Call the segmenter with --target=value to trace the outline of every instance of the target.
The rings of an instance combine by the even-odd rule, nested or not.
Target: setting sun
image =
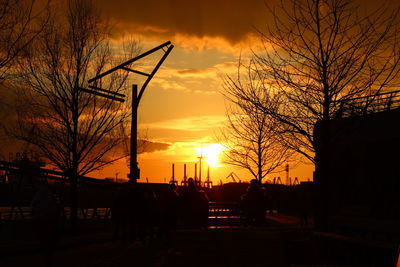
[[[222,145],[218,144],[211,144],[198,149],[198,152],[204,159],[210,167],[217,167],[219,164],[219,156],[224,149],[224,148]]]

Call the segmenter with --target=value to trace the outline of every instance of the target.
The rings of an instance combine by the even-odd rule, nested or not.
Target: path
[[[192,231],[188,230],[179,230],[167,240],[156,240],[145,246],[137,242],[124,246],[117,242],[104,242],[59,250],[55,253],[54,266],[88,266],[109,267],[124,266],[169,266],[173,267],[188,266],[270,266],[274,267],[287,266],[284,259],[282,243],[278,231],[270,231],[260,228],[245,228],[241,229],[224,229]],[[26,254],[19,256],[9,257],[0,262],[1,266],[15,267],[20,266],[41,266],[42,258],[37,254]]]

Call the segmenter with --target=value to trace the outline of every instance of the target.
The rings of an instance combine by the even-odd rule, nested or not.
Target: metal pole
[[[285,170],[286,172],[286,185],[290,185],[289,176],[289,164],[286,164]]]
[[[88,81],[90,83],[94,82],[94,81],[99,79],[109,74],[113,73],[113,72],[138,60],[166,46],[171,44],[170,40],[142,54],[123,63],[101,74],[100,74],[93,78]],[[173,47],[173,45],[172,44],[170,47],[172,46],[171,51]]]
[[[137,160],[137,113],[140,100],[147,86],[174,47],[169,40],[168,41],[119,65],[104,72],[89,80],[88,82],[92,83],[120,69],[135,73],[140,75],[147,76],[147,78],[141,88],[139,94],[138,91],[137,85],[132,85],[132,110],[131,133],[130,158],[130,172],[127,176],[132,183],[136,183],[139,178],[140,180],[140,171]],[[150,74],[129,68],[130,64],[155,52],[161,49],[165,52]],[[117,101],[124,102],[124,96],[126,95],[100,88],[96,83],[89,86],[91,90],[83,88],[78,88],[82,91]],[[162,48],[168,47],[166,51]]]
[[[211,185],[210,180],[210,167],[208,164],[207,175],[207,188],[211,188],[210,183]]]
[[[172,167],[172,178],[171,183],[173,183],[174,185],[175,181],[175,166],[173,162]]]
[[[202,157],[200,157],[199,170],[199,187],[201,187],[201,173],[202,169],[201,171],[202,167]]]
[[[137,150],[137,108],[138,110],[137,95],[138,89],[136,84],[135,84],[133,85],[132,86],[132,110],[131,127],[130,160],[130,171],[129,178],[130,182],[135,183],[137,182],[137,179],[139,179],[138,174]]]
[[[184,178],[183,183],[185,186],[187,183],[187,177],[186,168],[186,164],[184,164],[184,175],[183,180]]]
[[[196,185],[197,183],[197,163],[195,163],[194,166],[194,179]]]

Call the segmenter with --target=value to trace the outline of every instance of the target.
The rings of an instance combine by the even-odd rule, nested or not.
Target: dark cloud
[[[95,2],[102,11],[114,21],[116,21],[127,27],[126,31],[132,30],[144,35],[148,34],[168,35],[172,36],[177,33],[192,35],[198,37],[210,36],[213,37],[222,37],[233,43],[240,42],[248,33],[253,32],[253,26],[261,26],[266,13],[266,8],[263,0],[254,0],[250,1],[238,0],[200,0],[196,1],[180,0],[150,0],[142,1],[120,0],[108,1],[110,0],[100,0]],[[124,28],[117,27],[120,31]]]
[[[145,153],[149,153],[157,151],[167,150],[170,146],[170,144],[166,143],[149,141],[139,140],[139,144],[140,143],[142,142],[144,147],[143,146],[144,152]]]
[[[234,44],[242,40],[250,33],[254,33],[254,27],[263,31],[266,25],[271,18],[268,14],[266,4],[272,5],[280,0],[179,0],[147,0],[143,1],[121,0],[96,0],[95,3],[106,16],[110,17],[112,21],[117,22],[116,32],[121,33],[138,33],[145,36],[156,36],[160,38],[170,38],[179,33],[199,37],[221,37]],[[365,9],[376,8],[380,6],[381,1],[369,0],[354,0],[355,4]],[[398,4],[398,0],[386,0],[389,6]]]
[[[203,68],[201,69],[188,69],[178,70],[177,72],[180,74],[194,74],[203,73],[209,70],[207,68]]]

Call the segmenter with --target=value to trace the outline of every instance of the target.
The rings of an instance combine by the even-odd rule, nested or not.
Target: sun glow
[[[207,163],[210,167],[215,167],[219,166],[219,157],[224,148],[222,145],[218,144],[212,144],[199,148],[198,149],[199,156],[203,156],[202,157]]]

